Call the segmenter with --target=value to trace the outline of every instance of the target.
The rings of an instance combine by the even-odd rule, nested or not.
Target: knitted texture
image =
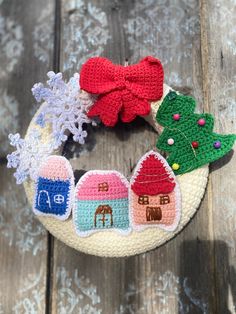
[[[144,118],[154,129],[158,134],[161,134],[164,128],[156,121],[156,115],[159,108],[167,94],[172,90],[171,87],[170,87],[164,83],[163,86],[163,94],[160,100],[154,101],[156,102],[151,102],[151,110],[149,115],[144,117]]]
[[[168,226],[171,231],[177,227],[177,225],[175,222],[176,211],[175,210],[176,205],[175,192],[168,193],[170,194],[165,194],[150,196],[147,195],[143,196],[147,201],[143,205],[140,201],[140,197],[133,192],[131,192],[131,196],[132,204],[131,204],[133,212],[133,220],[134,228],[138,230],[143,229],[141,226],[146,224],[148,228],[151,225],[158,225],[164,229],[168,230]],[[174,228],[171,227],[174,225]]]
[[[121,231],[129,231],[128,196],[128,182],[124,176],[115,171],[102,171],[94,170],[86,173],[79,181],[76,186],[74,214],[73,215],[74,223],[77,233],[81,236],[86,236],[97,230],[111,229],[112,228]]]
[[[178,184],[173,172],[163,157],[156,152],[150,151],[142,157],[135,169],[133,177],[131,178],[130,197],[130,202],[131,218],[132,224],[136,230],[141,230],[146,227],[150,227],[150,225],[157,226],[168,231],[173,231],[177,226],[180,220],[181,204],[180,192]]]
[[[8,162],[7,165],[8,168],[16,168],[14,175],[17,184],[21,184],[29,177],[35,181],[37,177],[39,167],[46,158],[51,155],[54,149],[53,141],[49,142],[51,143],[46,142],[42,143],[41,138],[40,131],[35,128],[30,131],[26,139],[21,138],[19,133],[14,134],[9,134],[10,144],[15,147],[15,151],[7,155]]]
[[[145,252],[164,244],[164,243],[172,238],[183,229],[196,212],[206,188],[208,173],[208,167],[204,166],[189,173],[177,177],[181,191],[182,205],[181,218],[178,226],[176,230],[172,232],[167,232],[159,228],[148,228],[140,232],[134,230],[125,238],[119,233],[111,229],[105,230],[102,232],[97,232],[88,237],[79,237],[75,231],[73,220],[70,218],[65,221],[61,221],[50,217],[38,216],[40,221],[50,233],[67,245],[81,252],[98,256],[115,257],[121,257],[133,255]],[[34,183],[31,179],[23,183],[28,200],[32,205],[34,197]],[[45,128],[40,128],[41,144],[53,141],[53,137],[50,129],[47,124]],[[36,126],[34,117],[29,126],[25,140],[28,140],[28,137],[31,132]],[[37,111],[36,116],[40,113]]]
[[[68,133],[73,135],[73,140],[79,142],[80,144],[84,144],[87,134],[85,125],[90,123],[94,124],[94,120],[88,119],[87,113],[93,102],[93,97],[85,92],[80,93],[80,87],[78,84],[79,74],[75,73],[73,77],[70,78],[68,82],[64,81],[63,78],[62,73],[54,73],[52,70],[47,73],[49,79],[46,86],[40,82],[33,85],[32,92],[35,98],[38,103],[45,103],[40,113],[36,118],[36,123],[42,127],[44,127],[46,121],[50,122],[52,126],[52,130],[54,138],[54,142],[53,145],[57,148],[68,139]]]
[[[37,126],[31,130],[31,133],[26,140],[22,138],[19,133],[13,134],[9,134],[10,143],[15,149],[12,153],[7,155],[7,167],[16,169],[14,174],[17,184],[22,184],[29,176],[32,180],[36,180],[38,169],[44,159],[53,153],[54,149],[59,148],[68,138],[69,133],[73,135],[73,140],[78,142],[84,145],[87,134],[85,125],[90,123],[96,125],[95,119],[88,119],[87,113],[93,102],[93,97],[84,91],[81,92],[78,83],[79,74],[77,73],[66,83],[62,77],[62,73],[55,73],[51,70],[48,74],[47,87],[40,83],[33,84],[32,92],[37,102],[42,104],[38,113],[34,118]],[[53,139],[50,143],[46,143],[39,145],[40,139],[39,128],[47,127],[51,127],[51,131],[53,135]]]
[[[108,126],[113,126],[117,123],[119,112],[122,122],[131,122],[137,115],[142,116],[148,115],[150,111],[150,104],[148,101],[161,99],[163,92],[163,86],[164,74],[162,66],[159,60],[149,56],[141,60],[139,64],[128,66],[113,65],[112,62],[105,58],[97,57],[89,59],[82,67],[80,75],[80,84],[81,88],[90,93],[99,95],[97,100],[89,111],[88,114],[89,117],[99,116],[103,123]]]
[[[168,193],[172,192],[175,186],[174,177],[170,177],[169,168],[168,169],[163,166],[163,161],[159,154],[151,151],[147,154],[145,158],[140,165],[140,168],[136,172],[136,176],[134,181],[131,186],[131,189],[138,195],[155,195],[163,193]]]
[[[190,97],[178,94],[174,92],[170,92],[165,98],[158,111],[156,116],[157,122],[164,126],[164,130],[157,142],[157,148],[167,152],[169,155],[167,159],[168,162],[176,174],[182,174],[193,170],[204,165],[214,161],[220,158],[230,151],[236,138],[236,135],[220,135],[213,132],[214,120],[211,114],[196,114],[194,111],[196,104],[194,99]]]
[[[46,215],[58,218],[59,219],[64,220],[68,218],[70,214],[72,207],[74,199],[74,178],[72,170],[68,160],[63,157],[59,156],[50,156],[42,164],[39,169],[38,177],[36,183],[36,188],[34,204],[33,209],[36,215]]]

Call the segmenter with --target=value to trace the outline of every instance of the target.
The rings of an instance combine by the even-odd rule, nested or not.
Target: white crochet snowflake
[[[79,75],[75,74],[67,83],[63,81],[61,72],[56,74],[52,71],[48,72],[49,81],[47,81],[48,87],[44,87],[43,83],[38,83],[33,86],[32,91],[35,98],[38,102],[43,102],[42,109],[35,119],[36,124],[43,128],[47,122],[52,124],[52,134],[50,143],[42,144],[41,139],[40,131],[34,128],[25,140],[21,138],[19,133],[9,135],[10,144],[17,149],[7,156],[8,161],[7,168],[16,168],[14,175],[18,184],[24,182],[29,176],[32,180],[36,180],[38,169],[43,160],[64,142],[68,139],[68,134],[72,133],[74,141],[78,141],[80,144],[84,144],[87,133],[83,128],[83,125],[89,123],[95,124],[97,123],[87,117],[87,112],[93,103],[94,99],[91,95],[85,92],[80,92],[79,81]]]
[[[10,144],[17,149],[6,157],[8,161],[7,166],[9,168],[16,168],[16,172],[14,174],[17,184],[22,184],[29,176],[32,180],[36,180],[38,168],[48,155],[49,156],[53,151],[54,147],[54,143],[42,144],[40,138],[41,138],[39,130],[33,129],[26,139],[22,139],[19,133],[14,134],[9,134]]]
[[[62,143],[66,141],[68,137],[68,133],[73,133],[73,140],[79,142],[80,144],[84,144],[87,133],[83,128],[84,124],[92,123],[95,126],[95,121],[88,118],[87,113],[89,109],[93,104],[94,100],[92,96],[85,92],[80,92],[79,81],[79,74],[76,73],[67,83],[63,81],[61,72],[56,74],[51,71],[47,73],[49,80],[47,81],[48,87],[44,87],[43,83],[38,83],[33,86],[32,92],[36,100],[39,102],[43,101],[44,105],[42,110],[36,118],[36,123],[42,127],[48,122],[52,124],[52,133],[54,140],[54,148],[58,148]]]

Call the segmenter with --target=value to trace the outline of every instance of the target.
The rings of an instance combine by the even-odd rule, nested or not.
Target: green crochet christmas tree
[[[164,127],[164,129],[157,143],[157,148],[167,152],[168,156],[167,161],[177,175],[189,172],[204,165],[214,161],[220,158],[230,151],[236,139],[236,135],[221,135],[213,133],[214,121],[213,116],[209,114],[198,114],[194,113],[196,104],[195,100],[191,97],[180,95],[172,91],[167,94],[157,113],[156,119],[158,123]]]

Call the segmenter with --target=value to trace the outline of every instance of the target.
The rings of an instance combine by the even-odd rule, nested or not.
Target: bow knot
[[[142,116],[148,115],[150,111],[150,101],[155,101],[161,99],[163,92],[163,87],[164,73],[161,63],[158,59],[149,56],[141,60],[138,64],[127,66],[115,65],[110,61],[108,59],[99,57],[91,58],[82,66],[80,77],[80,85],[82,89],[90,93],[99,95],[98,96],[97,100],[88,112],[89,117],[99,116],[103,123],[108,126],[114,126],[118,120],[119,114],[123,122],[131,122],[137,115]]]
[[[126,88],[125,75],[124,67],[119,65],[115,65],[114,72],[114,79],[116,83],[116,87],[120,90],[124,89]]]

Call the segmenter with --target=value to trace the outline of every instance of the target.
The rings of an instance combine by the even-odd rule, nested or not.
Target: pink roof
[[[49,179],[56,180],[66,180],[70,179],[73,175],[70,165],[68,161],[68,160],[61,156],[56,156],[52,155],[47,158],[40,168],[39,172],[39,176],[42,177]]]
[[[128,198],[128,182],[124,176],[119,173],[115,171],[101,171],[93,170],[95,171],[90,171],[85,174],[80,180],[77,185],[76,194],[79,200],[107,200],[123,198]],[[108,189],[107,191],[99,189],[99,184],[103,184],[107,182]]]

